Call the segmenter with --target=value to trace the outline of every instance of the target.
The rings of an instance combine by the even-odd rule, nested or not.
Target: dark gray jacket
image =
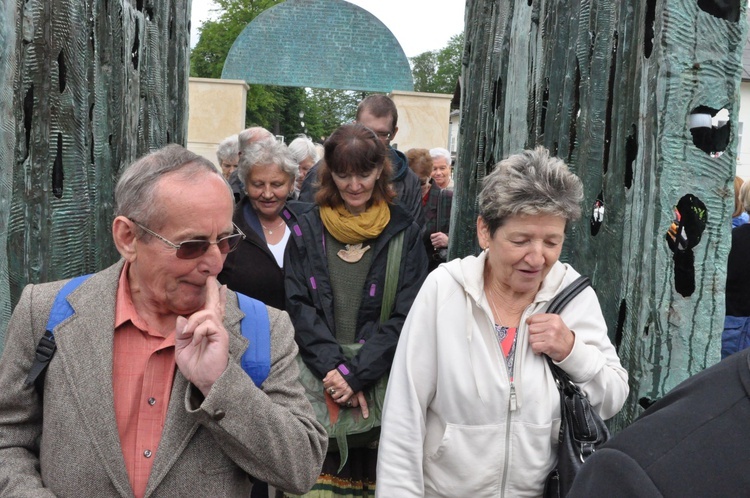
[[[309,368],[322,379],[331,370],[344,363],[350,374],[342,374],[355,393],[367,388],[389,371],[403,324],[414,300],[427,274],[427,259],[420,237],[420,229],[400,207],[391,205],[391,220],[379,237],[374,240],[372,264],[364,284],[355,340],[364,344],[355,358],[348,362],[335,338],[333,296],[324,245],[324,229],[317,205],[304,213],[298,212],[298,225],[293,227],[285,258],[287,310],[295,328],[295,337],[303,359]],[[380,323],[380,317],[389,241],[400,231],[405,231],[396,297],[390,318],[384,323]]]

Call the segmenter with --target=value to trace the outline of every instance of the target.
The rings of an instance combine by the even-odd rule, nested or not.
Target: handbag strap
[[[546,313],[558,314],[566,307],[569,302],[591,284],[590,279],[585,276],[579,276],[575,281],[570,284],[550,300]],[[567,374],[561,368],[554,364],[553,360],[549,356],[545,355],[548,364],[558,386],[558,388],[562,389],[572,384]]]
[[[390,240],[388,250],[386,268],[386,272],[381,309],[380,322],[383,323],[389,319],[395,300],[399,276],[400,263],[403,250],[404,229]]]
[[[558,294],[551,299],[546,312],[553,314],[558,314],[566,307],[568,303],[587,287],[591,284],[590,279],[585,276],[579,276],[575,281],[570,284]]]

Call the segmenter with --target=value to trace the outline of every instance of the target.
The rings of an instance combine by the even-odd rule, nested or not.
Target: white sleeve
[[[587,288],[559,314],[565,323],[575,333],[575,342],[570,354],[558,364],[576,384],[580,385],[594,407],[603,419],[611,418],[621,409],[629,393],[628,374],[621,364],[616,351],[607,334],[607,328],[596,293],[592,288]]]
[[[427,279],[418,294],[404,324],[390,373],[384,408],[378,458],[376,497],[424,497],[424,481],[423,468],[426,412],[435,392],[437,375],[436,312],[434,303],[436,299],[436,284],[433,272]]]

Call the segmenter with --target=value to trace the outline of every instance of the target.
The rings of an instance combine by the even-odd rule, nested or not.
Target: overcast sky
[[[370,12],[388,27],[400,43],[407,57],[413,57],[426,51],[442,49],[451,37],[462,32],[464,28],[464,20],[465,0],[347,0]],[[191,47],[198,42],[198,27],[206,20],[212,18],[211,10],[215,8],[212,0],[192,0],[192,22]]]

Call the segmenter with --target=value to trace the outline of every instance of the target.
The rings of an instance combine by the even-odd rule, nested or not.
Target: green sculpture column
[[[187,122],[187,90],[189,51],[189,0],[11,0],[2,3],[1,11],[0,86],[3,121],[0,130],[0,194],[0,262],[0,341],[5,330],[9,312],[27,283],[48,281],[99,270],[118,259],[110,235],[113,206],[113,188],[121,169],[139,156],[170,142],[185,143]]]
[[[636,0],[627,3],[607,0],[522,0],[508,1],[468,0],[463,79],[461,133],[456,185],[457,207],[454,211],[450,253],[461,256],[475,251],[476,196],[482,179],[498,161],[519,150],[541,144],[566,161],[585,183],[584,218],[569,227],[563,259],[591,278],[599,296],[612,339],[630,375],[631,396],[613,425],[621,428],[641,412],[643,408],[689,376],[718,361],[724,313],[724,291],[733,195],[742,50],[747,36],[746,1]],[[678,249],[677,265],[665,236],[675,217],[674,206],[688,193],[705,205],[708,223],[691,255]],[[720,109],[728,110],[728,127],[711,126],[711,114]],[[697,118],[709,127],[690,130]],[[603,217],[600,223],[592,218],[595,206]],[[694,291],[687,284],[694,272]],[[695,199],[693,212],[703,210]]]

